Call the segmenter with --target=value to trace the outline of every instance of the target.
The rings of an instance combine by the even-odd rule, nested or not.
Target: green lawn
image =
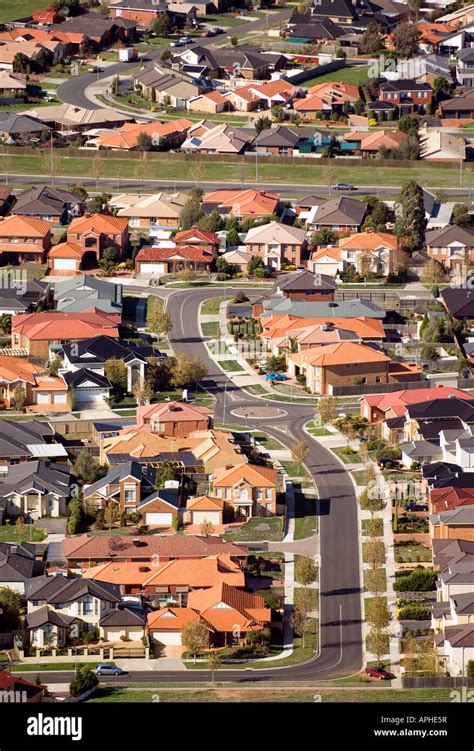
[[[306,496],[303,493],[295,492],[295,521],[294,540],[300,540],[305,539],[317,533],[318,527],[318,518],[316,513],[317,509],[317,502],[315,498]]]
[[[219,313],[220,305],[228,298],[222,297],[215,297],[204,300],[201,306],[201,315],[216,315]]]
[[[63,663],[33,663],[12,665],[11,668],[12,672],[16,673],[23,672],[35,672],[58,671],[70,671],[76,669],[76,662],[65,662]],[[104,661],[98,661],[96,662],[92,662],[82,663],[94,668],[99,664],[103,664]],[[111,661],[106,661],[108,665],[115,665],[115,663]],[[82,664],[79,656],[77,664]]]
[[[396,544],[394,549],[395,553],[395,561],[398,563],[411,562],[415,563],[422,562],[427,562],[432,560],[432,555],[430,549],[426,548],[419,544],[407,545],[398,545]]]
[[[349,454],[349,452],[346,453],[346,447],[340,447],[336,448],[331,449],[339,458],[343,462],[348,464],[357,463],[362,463],[362,459],[360,455],[356,452],[352,450]]]
[[[313,436],[316,437],[321,437],[331,435],[330,431],[323,427],[317,427],[315,428],[308,428],[309,433]]]
[[[220,332],[219,322],[206,322],[201,324],[202,333],[204,337],[217,338]]]
[[[365,478],[366,476],[365,470],[356,470],[351,473],[357,485],[362,486],[366,484]]]
[[[15,3],[7,2],[4,0],[0,0],[0,23],[17,19],[20,19],[31,15],[39,7],[43,7],[34,0],[16,0]]]
[[[252,395],[266,395],[269,393],[268,392],[262,385],[258,384],[252,384],[245,387],[246,391]]]
[[[430,168],[423,162],[414,162],[410,168],[396,166],[392,167],[378,165],[373,159],[370,168],[363,168],[357,162],[357,184],[361,186],[382,183],[387,186],[400,186],[409,180],[413,180],[427,187],[457,187],[459,183],[459,170],[455,164],[444,169],[438,167]],[[102,159],[102,178],[115,178],[120,170],[122,179],[137,177],[137,163],[141,161],[141,178],[143,182],[150,179],[169,180],[187,180],[192,179],[193,160],[183,161],[173,154],[160,158],[151,158],[144,162],[142,158],[120,159],[104,152]],[[313,184],[323,184],[328,166],[316,164],[300,164],[300,160],[288,160],[288,164],[275,164],[270,160],[262,160],[259,164],[259,180],[267,182],[279,182]],[[226,175],[229,180],[239,183],[243,180],[249,181],[255,179],[255,165],[251,163],[227,162],[218,162],[209,158],[204,161],[204,171],[203,180],[212,181],[222,181],[222,176]],[[71,177],[76,181],[93,173],[93,156],[68,154],[63,149],[58,155],[58,175]],[[12,168],[7,171],[17,174],[37,175],[43,174],[36,155],[9,154],[9,161]],[[332,166],[335,181],[354,181],[354,164],[340,163],[335,160]],[[466,164],[464,175],[467,184],[471,171]]]
[[[228,541],[244,542],[245,541],[281,541],[283,534],[283,519],[280,517],[257,517],[252,519],[244,525],[233,532],[228,532],[224,535],[224,539]]]
[[[368,67],[363,65],[357,65],[359,66],[354,66],[342,68],[333,72],[326,73],[303,82],[300,85],[301,87],[308,88],[317,84],[329,81],[334,82],[341,82],[358,85],[359,86],[367,84],[369,80],[368,75]]]
[[[307,473],[304,465],[293,461],[282,461],[281,463],[290,478],[294,478],[305,477]]]
[[[451,689],[381,690],[375,687],[370,689],[338,689],[337,686],[315,690],[294,687],[269,687],[264,690],[257,690],[252,687],[247,688],[228,686],[219,686],[219,671],[215,671],[215,687],[183,689],[170,689],[166,687],[155,689],[100,688],[85,702],[90,703],[148,703],[157,702],[157,696],[160,703],[264,703],[270,705],[276,703],[315,703],[315,694],[320,695],[322,703],[376,703],[381,702],[394,703],[450,703]]]
[[[244,368],[235,360],[220,360],[219,363],[220,367],[224,369],[225,371],[234,372],[244,371]]]
[[[25,525],[23,533],[20,534],[16,526],[4,525],[6,526],[0,526],[0,542],[41,542],[47,537],[46,532],[42,529],[35,526],[30,530],[30,525]]]
[[[280,450],[284,448],[282,444],[274,438],[263,432],[259,431],[252,431],[251,435],[255,440],[259,444],[266,450]]]

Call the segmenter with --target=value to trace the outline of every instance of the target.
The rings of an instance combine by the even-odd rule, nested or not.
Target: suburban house
[[[62,376],[68,388],[68,393],[71,394],[71,409],[78,408],[89,408],[100,407],[104,408],[107,406],[106,401],[111,397],[112,385],[108,379],[104,376],[95,371],[83,368],[72,372],[63,372]]]
[[[31,188],[21,192],[16,196],[16,200],[10,214],[17,215],[34,217],[53,224],[61,224],[69,222],[72,217],[82,214],[82,201],[74,194],[68,191],[47,186]]]
[[[455,225],[449,225],[443,228],[430,231],[426,233],[426,250],[429,256],[435,259],[447,270],[461,271],[468,267],[474,260],[474,231],[470,230],[469,228]]]
[[[7,473],[10,466],[37,459],[54,459],[62,463],[67,461],[67,451],[63,445],[53,441],[56,432],[45,422],[33,419],[20,422],[2,420],[0,427],[0,475]]]
[[[131,513],[136,511],[140,503],[148,497],[155,493],[154,478],[154,472],[135,461],[131,461],[110,468],[106,476],[89,485],[85,486],[83,493],[84,503],[91,504],[98,508],[105,508],[109,502],[116,504],[121,513]]]
[[[430,527],[430,537],[435,540],[444,540],[459,539],[474,541],[474,506],[470,506],[462,506],[454,509],[433,514],[429,517]]]
[[[209,252],[196,246],[184,246],[162,247],[156,246],[146,247],[141,248],[136,257],[135,262],[135,268],[137,273],[142,274],[150,274],[156,276],[160,276],[166,274],[174,274],[186,269],[190,269],[197,272],[210,272],[210,267],[214,260],[214,256]]]
[[[302,155],[321,152],[324,146],[331,143],[332,138],[325,139],[319,131],[311,131],[307,128],[299,128],[278,125],[262,130],[257,136],[254,141],[254,146],[258,154],[283,156]]]
[[[277,280],[277,284],[276,293],[290,299],[298,299],[320,301],[330,301],[334,300],[336,285],[330,276],[316,275],[310,271],[300,271],[282,277]]]
[[[199,589],[189,592],[187,600],[188,604],[185,608],[169,607],[147,614],[147,628],[151,643],[158,646],[181,645],[181,631],[184,625],[192,621],[202,622],[209,630],[209,645],[214,647],[244,644],[248,632],[261,630],[271,623],[271,610],[265,606],[264,598],[228,584],[221,583],[207,589]]]
[[[32,138],[39,138],[45,133],[49,133],[51,129],[38,119],[28,116],[16,113],[0,112],[0,137],[5,141],[12,139],[16,145],[25,145],[29,143]]]
[[[153,146],[165,150],[179,148],[185,139],[188,129],[192,125],[191,121],[183,118],[162,123],[155,121],[146,124],[126,123],[114,130],[105,130],[89,138],[86,144],[87,148],[107,149],[125,151],[140,150],[140,138],[143,133],[150,138]]]
[[[213,410],[207,407],[174,401],[136,407],[136,426],[167,437],[187,437],[191,432],[199,430],[204,431],[213,427]]]
[[[474,91],[470,89],[454,98],[440,101],[439,107],[443,125],[448,125],[452,122],[455,126],[460,119],[465,122],[474,121]]]
[[[53,295],[57,310],[64,312],[80,312],[94,308],[103,312],[121,314],[122,310],[122,285],[108,282],[94,276],[81,274],[81,275],[55,284]]]
[[[100,334],[96,336],[89,337],[77,342],[77,346],[73,347],[68,341],[62,346],[63,360],[63,367],[58,372],[62,373],[79,371],[85,368],[89,371],[103,376],[105,364],[109,359],[115,359],[123,361],[127,369],[127,390],[131,393],[135,384],[144,381],[148,359],[158,355],[152,346],[129,343],[119,339],[117,335]]]
[[[139,90],[144,97],[161,105],[170,105],[177,109],[186,109],[190,100],[198,96],[210,87],[201,80],[159,60],[154,60],[145,65],[133,78],[135,88]]]
[[[0,670],[0,690],[5,697],[9,696],[20,697],[22,702],[30,703],[41,703],[46,686],[30,681],[25,678],[13,675],[9,670]]]
[[[183,230],[179,231],[174,235],[173,240],[177,246],[190,246],[199,248],[210,253],[215,253],[218,251],[220,244],[219,236],[215,233],[210,231],[200,230],[198,227],[194,226],[187,230]]]
[[[306,264],[308,270],[315,274],[327,275],[334,278],[338,273],[344,269],[344,264],[342,258],[342,252],[340,246],[319,246],[316,250],[312,251]]]
[[[214,91],[205,92],[195,97],[191,98],[188,102],[188,110],[196,112],[202,112],[208,114],[214,114],[221,113],[228,110],[230,107],[229,99],[215,89]]]
[[[36,376],[34,385],[31,388],[31,400],[28,399],[28,388],[27,392],[26,411],[29,413],[56,414],[70,411],[70,406],[68,403],[68,386],[62,377],[46,375],[42,376]]]
[[[53,272],[63,271],[77,273],[83,269],[97,266],[102,257],[104,250],[111,248],[115,251],[116,258],[120,259],[128,249],[129,241],[128,218],[102,214],[89,215],[73,218],[68,228],[66,241],[55,246],[48,252],[48,264]]]
[[[224,466],[214,471],[212,479],[212,490],[215,497],[223,500],[225,504],[232,508],[237,519],[248,519],[257,516],[269,516],[277,514],[277,495],[281,486],[277,470],[262,466],[249,464],[238,466]]]
[[[443,399],[457,397],[461,399],[474,399],[473,395],[456,388],[445,386],[440,386],[435,388],[409,389],[385,394],[375,395],[364,395],[360,401],[361,413],[361,417],[366,419],[372,424],[392,418],[404,415],[409,404],[418,404],[438,399]]]
[[[321,323],[336,319],[370,318],[382,320],[385,316],[385,311],[378,305],[368,300],[357,299],[329,302],[321,301],[293,300],[276,295],[265,298],[260,298],[252,308],[253,315],[261,318],[262,326],[266,323],[265,319],[275,315],[285,315],[309,319],[318,319]]]
[[[3,264],[17,264],[27,261],[33,261],[37,263],[42,263],[51,245],[51,223],[35,217],[17,215],[13,216],[0,217],[0,258]]]
[[[311,393],[332,394],[337,387],[371,384],[385,384],[402,380],[419,380],[422,371],[400,363],[392,363],[389,357],[382,352],[368,346],[348,341],[329,345],[310,348],[288,355],[288,370],[291,378],[296,379],[299,374],[305,376],[305,383]]]
[[[121,317],[117,314],[105,313],[93,308],[79,313],[68,313],[57,311],[50,311],[12,316],[12,347],[22,349],[29,356],[34,357],[46,362],[60,350],[63,344],[73,341],[79,341],[101,335],[119,337],[118,326]]]
[[[385,82],[379,86],[379,99],[383,102],[387,102],[396,106],[401,114],[417,111],[425,113],[428,105],[431,105],[433,92],[429,84],[416,81],[412,79],[399,79]]]
[[[367,212],[367,203],[344,196],[339,198],[330,199],[312,207],[309,211],[306,219],[307,227],[312,230],[327,229],[331,229],[342,237],[348,233],[359,232]]]
[[[217,210],[220,215],[224,217],[230,216],[241,220],[257,218],[273,215],[278,215],[280,211],[280,198],[278,194],[274,194],[264,191],[260,191],[250,188],[241,190],[232,190],[224,189],[205,194],[203,201],[205,209],[208,211]]]
[[[226,123],[215,125],[201,135],[194,135],[188,134],[188,138],[184,142],[181,147],[181,151],[191,153],[196,152],[207,154],[241,154],[246,150],[250,142],[250,137],[244,131]]]
[[[133,117],[106,106],[95,109],[88,109],[65,103],[46,107],[38,107],[27,110],[25,114],[41,122],[43,129],[51,129],[67,136],[77,133],[103,128],[117,128],[128,122],[132,121]]]
[[[158,560],[161,564],[171,560],[184,559],[193,561],[210,556],[222,555],[229,556],[243,567],[246,563],[248,552],[246,548],[224,540],[217,536],[177,535],[148,535],[137,537],[100,536],[84,534],[65,538],[62,543],[63,556],[69,568],[76,571],[81,571],[109,561],[149,563]]]
[[[456,319],[461,320],[469,321],[474,319],[474,294],[472,289],[451,287],[447,287],[441,291],[440,296],[447,311]]]
[[[183,520],[185,524],[198,525],[205,523],[218,527],[223,524],[223,515],[225,503],[224,498],[211,497],[212,496],[200,496],[188,499],[186,503],[186,510],[183,516]]]
[[[236,47],[201,46],[197,45],[178,54],[175,59],[182,68],[190,67],[202,71],[202,75],[211,78],[244,78],[253,81],[269,78],[272,71],[279,70],[287,65],[287,59],[284,55],[277,53],[262,53],[260,49],[247,45],[240,45]],[[277,81],[280,88],[294,88],[290,83]]]
[[[465,140],[447,132],[439,128],[426,128],[420,130],[420,158],[426,161],[432,161],[453,162],[458,163],[466,160],[466,144]]]
[[[434,636],[436,650],[437,654],[443,661],[450,676],[465,676],[468,662],[474,660],[474,623],[469,622],[461,625],[457,625],[447,626],[443,632]]]
[[[397,148],[406,140],[407,136],[405,133],[393,130],[377,130],[372,132],[360,131],[354,131],[344,134],[341,144],[342,151],[347,153],[352,152],[363,157],[369,157],[373,158],[377,157],[381,148],[392,150]]]
[[[39,573],[42,568],[41,560],[36,561],[36,545],[29,543],[10,543],[0,542],[0,588],[6,587],[24,596],[25,587],[24,586],[26,580]]]
[[[67,512],[67,505],[70,495],[71,478],[69,469],[66,465],[37,459],[36,460],[10,466],[6,475],[0,478],[0,505],[4,507],[6,514],[13,517],[22,516],[29,521],[35,521],[44,517],[54,517],[65,516]]]
[[[100,626],[101,619],[111,611],[116,609],[121,601],[119,585],[85,579],[75,576],[65,576],[57,574],[53,576],[39,576],[25,582],[25,596],[27,603],[27,614],[25,620],[25,626],[30,644],[37,647],[51,646],[64,647],[72,638],[80,638],[82,634]]]
[[[181,212],[188,198],[185,194],[177,192],[170,194],[161,192],[150,195],[124,194],[113,197],[108,204],[113,208],[118,209],[117,216],[127,218],[130,231],[147,232],[153,237],[168,238],[171,231],[179,228]]]
[[[351,264],[360,270],[364,258],[370,257],[370,270],[375,273],[380,273],[386,276],[392,271],[393,254],[398,250],[398,241],[395,235],[385,232],[378,232],[370,230],[353,234],[339,239],[339,247],[341,250],[341,258],[344,265]]]
[[[44,369],[31,363],[25,358],[12,356],[0,355],[0,404],[7,409],[11,407],[15,400],[15,390],[22,389],[24,393],[25,401],[27,403],[32,401],[32,389],[36,382],[36,375]]]
[[[283,265],[300,266],[307,246],[306,233],[303,229],[296,228],[271,221],[270,223],[251,228],[247,233],[245,240],[246,251],[252,255],[260,256],[266,265],[274,269],[281,269]]]

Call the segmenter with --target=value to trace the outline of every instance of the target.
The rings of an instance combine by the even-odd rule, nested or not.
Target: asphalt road
[[[100,178],[98,184],[96,179],[89,176],[65,177],[55,177],[53,181],[50,176],[42,174],[33,175],[7,174],[0,172],[0,183],[12,186],[38,185],[73,186],[79,183],[92,193],[102,191],[117,193],[129,190],[147,190],[151,191],[164,190],[189,190],[194,187],[195,183],[189,180],[148,180]],[[376,185],[359,187],[353,191],[337,191],[333,188],[330,193],[327,185],[318,185],[314,183],[288,183],[245,181],[221,181],[217,182],[203,181],[201,185],[204,191],[210,191],[226,188],[236,189],[236,187],[253,188],[263,191],[277,192],[283,195],[299,197],[310,194],[338,196],[343,195],[358,197],[373,195],[381,198],[394,199],[398,194],[402,186],[384,186]],[[442,186],[428,188],[433,191],[441,191],[452,200],[459,198],[469,199],[474,198],[474,188],[446,188]]]

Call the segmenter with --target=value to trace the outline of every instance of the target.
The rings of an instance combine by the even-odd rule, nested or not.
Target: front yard
[[[281,541],[283,536],[283,517],[255,517],[240,527],[234,530],[226,532],[223,536],[226,541],[244,542],[255,541]]]

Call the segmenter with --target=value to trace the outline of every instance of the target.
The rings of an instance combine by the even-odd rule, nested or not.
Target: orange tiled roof
[[[19,380],[34,384],[36,380],[34,376],[43,369],[36,365],[31,364],[26,359],[19,357],[0,355],[0,380],[2,381],[13,382]]]
[[[100,133],[94,140],[101,146],[112,148],[121,148],[126,150],[136,148],[140,134],[144,133],[148,135],[152,138],[160,139],[165,138],[176,133],[186,133],[192,124],[189,120],[182,118],[163,123],[156,121],[145,124],[127,123],[118,128]]]
[[[44,376],[36,378],[36,384],[34,387],[34,391],[60,391],[67,392],[68,388],[67,385],[63,379],[57,376]]]
[[[143,425],[146,419],[148,421],[154,418],[159,418],[159,422],[192,422],[197,421],[209,416],[213,415],[213,410],[207,407],[194,405],[184,402],[173,401],[141,406],[137,408],[136,417],[136,421],[137,425]]]
[[[276,487],[278,474],[275,469],[257,465],[246,464],[236,467],[232,467],[228,468],[224,467],[215,470],[213,476],[213,486],[226,487],[230,487],[242,481],[246,482],[257,487]]]
[[[215,232],[201,230],[194,226],[188,230],[184,230],[176,233],[173,239],[176,245],[185,244],[190,244],[192,239],[195,237],[202,241],[219,245],[220,241],[218,236]]]
[[[87,248],[74,241],[66,241],[51,248],[48,252],[48,258],[75,259],[79,259],[87,252]]]
[[[251,189],[245,190],[219,190],[206,194],[204,198],[205,203],[217,204],[222,207],[232,207],[232,212],[248,215],[250,214],[264,216],[273,214],[278,206],[279,200],[279,195]]]
[[[188,606],[198,611],[204,619],[218,631],[233,631],[238,624],[242,631],[258,630],[262,628],[262,624],[271,621],[271,610],[265,607],[264,597],[247,592],[244,590],[221,582],[213,588],[197,590],[188,593]],[[220,603],[224,603],[228,608],[216,608]]]
[[[189,498],[186,503],[186,510],[202,510],[206,511],[211,510],[223,510],[224,504],[224,500],[220,498],[207,496],[206,495],[193,498]]]
[[[330,92],[335,92],[339,94],[342,101],[357,101],[360,97],[359,89],[357,85],[337,81],[335,82],[328,82],[317,84],[307,89],[308,94],[312,95],[316,95],[320,97],[329,97],[333,96]]]
[[[147,618],[147,625],[149,630],[156,631],[180,631],[188,623],[194,621],[200,621],[201,618],[198,612],[189,607],[181,608],[168,607],[148,613]]]
[[[308,349],[289,355],[289,359],[296,363],[300,364],[304,363],[315,366],[321,367],[354,364],[366,364],[380,362],[390,362],[390,358],[384,354],[375,350],[369,346],[358,344],[351,342],[343,342],[332,345],[327,345]]]
[[[30,341],[44,341],[84,339],[102,334],[118,338],[118,325],[120,321],[120,315],[107,313],[92,308],[79,313],[68,313],[57,311],[47,311],[36,313],[16,315],[12,316],[12,333],[22,334]]]
[[[80,234],[80,233],[91,232],[107,234],[112,233],[121,233],[126,230],[128,223],[127,218],[110,215],[100,214],[90,214],[79,217],[75,217],[71,222],[68,228],[68,232]]]
[[[265,338],[271,338],[285,335],[287,331],[291,336],[295,332],[309,329],[316,325],[329,324],[336,328],[353,330],[360,338],[370,338],[383,339],[385,335],[382,322],[377,319],[370,319],[365,317],[351,318],[322,318],[306,319],[294,316],[280,315],[274,315],[269,319],[262,319],[263,327],[263,332],[262,336]]]
[[[21,215],[15,215],[6,217],[0,217],[0,237],[8,236],[9,237],[35,237],[42,238],[46,237],[49,233],[53,223],[33,217]]]
[[[395,235],[385,232],[377,232],[366,230],[366,231],[352,234],[339,240],[339,247],[344,249],[348,248],[352,249],[373,250],[381,246],[384,246],[394,250],[398,248],[398,241]]]

